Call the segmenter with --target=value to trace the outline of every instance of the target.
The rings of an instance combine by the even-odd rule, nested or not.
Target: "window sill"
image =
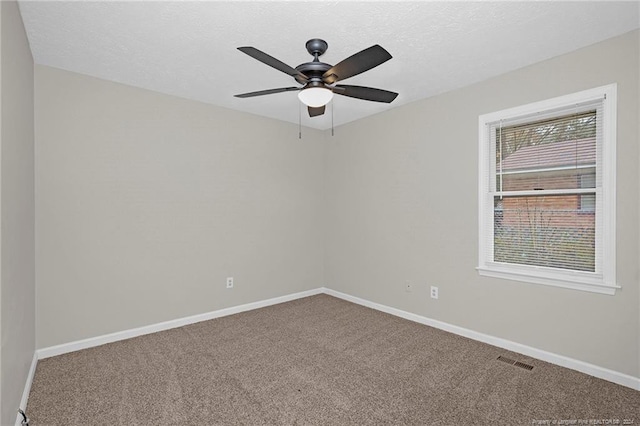
[[[546,268],[522,268],[515,266],[492,265],[478,267],[476,268],[480,276],[485,276],[551,286],[609,295],[615,295],[615,291],[621,286],[604,284],[600,278],[579,273],[551,271]]]

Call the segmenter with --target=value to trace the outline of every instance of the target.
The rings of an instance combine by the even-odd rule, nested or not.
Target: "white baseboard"
[[[323,293],[336,297],[364,306],[396,316],[436,328],[478,341],[535,358],[557,365],[571,369],[599,378],[640,391],[640,378],[629,375],[553,353],[525,345],[471,330],[387,306],[323,287]]]
[[[38,359],[42,359],[71,352],[98,346],[139,336],[153,333],[230,315],[290,301],[301,298],[323,293],[323,289],[320,288],[287,295],[219,310],[177,319],[154,324],[95,337],[39,349],[36,351]]]
[[[277,304],[322,293],[326,294],[399,317],[436,328],[505,349],[578,371],[618,384],[640,391],[640,378],[629,375],[525,345],[450,324],[363,299],[324,287],[316,289],[292,294],[215,311],[105,335],[50,347],[39,349],[35,353],[37,360],[126,339],[234,314]],[[30,389],[36,358],[29,376],[28,385]],[[28,391],[25,387],[26,396],[28,399]],[[24,402],[23,407],[27,404],[23,395]]]
[[[31,387],[34,377],[38,359],[37,353],[34,350],[34,353],[26,381],[19,407],[26,412],[27,405]],[[21,414],[17,414],[15,426],[21,426],[22,418]]]

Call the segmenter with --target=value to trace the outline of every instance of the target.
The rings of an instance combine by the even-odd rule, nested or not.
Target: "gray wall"
[[[334,138],[327,138],[326,159],[326,250],[325,280],[328,287],[369,300],[639,377],[639,270],[638,81],[639,32],[635,31],[619,37],[458,90],[408,105],[338,128]],[[617,201],[617,279],[623,289],[610,296],[478,276],[476,271],[478,252],[477,174],[478,170],[478,115],[607,84],[618,82]],[[439,286],[440,300],[429,299],[430,285]],[[413,293],[405,293],[405,280],[413,282]]]
[[[41,348],[315,288],[323,286],[322,216],[323,133],[306,128],[300,141],[297,126],[42,66],[36,66],[36,190],[37,346]],[[225,289],[226,276],[235,277],[235,289]]]
[[[0,248],[1,252],[0,261],[0,325],[1,342],[0,358],[1,393],[0,425],[13,424],[25,384],[35,347],[34,202],[34,130],[33,107],[33,61],[17,5],[14,1],[1,1],[0,6],[1,23],[0,28],[0,112],[0,183]]]

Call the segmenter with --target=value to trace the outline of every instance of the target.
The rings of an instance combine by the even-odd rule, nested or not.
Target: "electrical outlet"
[[[405,291],[408,292],[412,292],[412,285],[410,281],[406,281],[405,284]]]
[[[226,288],[233,288],[234,284],[234,280],[233,277],[227,277],[226,282]]]
[[[432,286],[430,288],[430,292],[431,298],[438,299],[438,287]]]

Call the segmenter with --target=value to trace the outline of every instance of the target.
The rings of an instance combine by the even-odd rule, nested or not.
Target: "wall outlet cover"
[[[438,299],[438,287],[432,286],[431,285],[430,292],[431,298]]]

